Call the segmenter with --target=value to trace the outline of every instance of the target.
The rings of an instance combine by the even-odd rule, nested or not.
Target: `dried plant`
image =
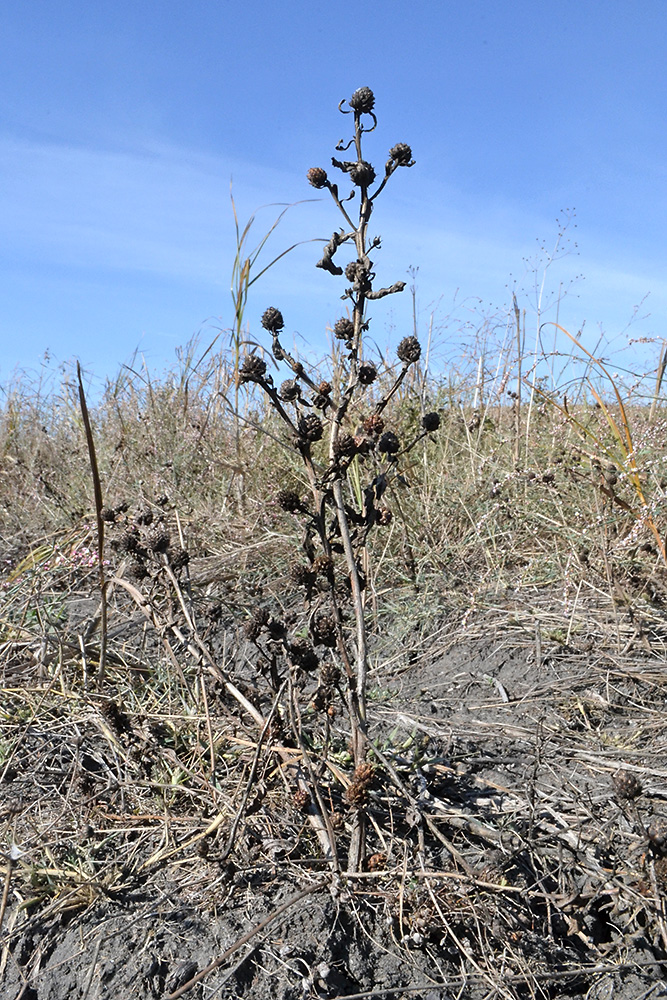
[[[364,559],[369,533],[390,523],[391,511],[386,502],[402,456],[439,427],[441,417],[436,412],[423,414],[420,432],[406,444],[385,423],[382,414],[422,352],[416,336],[405,336],[397,346],[398,363],[383,393],[374,397],[372,387],[378,376],[377,368],[365,352],[364,335],[369,327],[368,303],[402,291],[406,284],[400,280],[387,287],[375,288],[374,262],[369,255],[380,249],[380,238],[369,236],[369,223],[378,197],[397,168],[414,166],[411,149],[405,142],[392,146],[380,181],[373,166],[363,157],[363,136],[375,129],[374,94],[368,87],[361,87],[338,110],[352,117],[354,133],[349,142],[336,145],[337,153],[355,152],[354,160],[331,159],[334,167],[348,176],[354,188],[346,198],[321,166],[308,170],[308,180],[314,188],[328,190],[345,223],[343,229],[334,232],[316,266],[347,283],[341,299],[349,304],[348,313],[335,323],[333,334],[344,346],[335,384],[321,379],[288,352],[280,341],[285,322],[279,309],[270,306],[262,316],[262,326],[271,336],[270,352],[278,366],[285,366],[290,376],[276,386],[264,359],[255,353],[246,355],[239,368],[239,383],[259,386],[276,412],[304,468],[311,496],[308,503],[290,487],[277,493],[278,505],[302,521],[302,548],[305,561],[295,569],[294,582],[304,590],[309,614],[308,626],[312,647],[305,654],[287,631],[271,620],[260,623],[255,615],[249,626],[255,640],[263,629],[274,642],[279,641],[283,658],[292,670],[301,667],[305,655],[312,666],[319,661],[314,649],[325,649],[324,659],[344,671],[355,766],[362,766],[366,753],[366,693],[368,662]],[[358,868],[363,854],[363,822],[351,850],[350,866]],[[275,686],[281,678],[274,655],[270,663]],[[337,262],[347,249],[354,255],[344,266]],[[357,219],[351,219],[351,204],[358,201]],[[346,626],[350,612],[355,628]]]

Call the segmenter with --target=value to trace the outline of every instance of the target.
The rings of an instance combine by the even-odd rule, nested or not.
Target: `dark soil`
[[[335,778],[348,769],[344,726],[333,717],[329,768],[317,771],[338,832],[343,871],[331,871],[308,819],[315,806],[295,801],[296,747],[277,728],[257,755],[257,733],[209,676],[206,686],[209,720],[218,735],[215,784],[205,778],[205,724],[192,722],[164,668],[160,635],[146,627],[139,650],[140,617],[130,607],[112,642],[108,692],[98,697],[80,674],[67,675],[71,647],[95,605],[70,603],[57,648],[47,655],[16,643],[4,658],[0,823],[6,867],[0,960],[0,994],[8,1000],[187,997],[200,998],[419,997],[431,1000],[576,996],[622,1000],[667,996],[667,807],[664,655],[646,647],[636,651],[594,638],[568,644],[529,631],[507,615],[492,617],[476,633],[442,625],[379,649],[370,679],[369,735],[376,754],[376,777],[363,807],[368,823],[365,871],[347,876],[344,850],[355,815]],[[249,699],[267,713],[271,702],[231,621],[218,614],[208,639]],[[122,692],[117,678],[130,672],[134,685]],[[247,781],[255,755],[259,764],[251,786]],[[181,682],[196,690],[194,671]],[[150,675],[152,703],[147,704],[145,686]]]

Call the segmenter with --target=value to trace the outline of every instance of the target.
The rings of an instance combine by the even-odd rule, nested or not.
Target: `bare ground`
[[[168,629],[156,630],[124,595],[117,595],[110,622],[110,664],[103,695],[93,685],[94,642],[82,639],[95,608],[90,579],[68,595],[51,626],[43,624],[3,647],[0,818],[5,867],[0,964],[1,995],[9,1000],[76,998],[228,997],[285,998],[377,996],[451,998],[580,996],[629,1000],[667,995],[667,786],[664,625],[660,612],[648,610],[642,623],[606,603],[565,614],[554,594],[511,594],[465,618],[397,619],[383,628],[370,681],[369,729],[377,768],[364,805],[368,826],[364,872],[345,874],[345,851],[356,812],[344,795],[351,777],[343,713],[325,723],[327,750],[307,740],[307,753],[277,723],[262,742],[256,727]],[[208,592],[201,599],[202,637],[250,702],[267,714],[272,700],[227,602],[221,613]],[[334,826],[341,862],[338,869],[324,858],[312,821],[317,806],[295,794],[311,767]],[[303,734],[314,741],[317,730],[309,703],[316,682],[302,681]]]

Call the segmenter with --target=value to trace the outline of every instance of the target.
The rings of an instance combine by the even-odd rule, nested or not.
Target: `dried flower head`
[[[378,437],[383,432],[385,424],[383,418],[377,414],[372,414],[363,420],[362,425],[365,432],[373,437]]]
[[[190,558],[188,551],[182,548],[180,548],[170,554],[170,564],[174,573],[180,572],[184,567],[188,565]]]
[[[304,788],[300,788],[293,794],[293,803],[296,809],[306,813],[310,805],[311,799],[309,791]]]
[[[330,555],[320,555],[315,558],[312,565],[313,573],[329,577],[333,572],[334,568],[334,561]]]
[[[625,770],[621,770],[612,776],[612,785],[614,793],[619,800],[632,800],[642,794],[642,785],[639,779],[631,772]]]
[[[341,434],[334,444],[333,450],[336,458],[347,457],[353,456],[357,451],[357,446],[355,438],[349,434]]]
[[[298,424],[298,432],[301,438],[311,442],[319,441],[323,436],[324,431],[322,422],[318,416],[314,414],[310,414],[300,418]]]
[[[146,545],[148,549],[156,553],[164,553],[168,550],[171,540],[169,532],[163,523],[157,522],[146,532]]]
[[[353,261],[347,264],[345,268],[345,276],[349,282],[356,282],[366,273],[363,265],[359,260]]]
[[[303,564],[295,564],[290,571],[290,576],[294,583],[299,586],[309,587],[313,584],[314,575],[310,567]]]
[[[261,324],[263,328],[272,333],[277,333],[284,328],[284,322],[282,314],[277,308],[269,306],[262,316],[261,320]]]
[[[366,385],[372,384],[377,379],[377,371],[374,365],[370,363],[362,363],[358,369],[358,377],[361,384]]]
[[[298,638],[291,643],[289,648],[294,663],[302,669],[306,671],[315,671],[319,666],[319,659],[312,646],[306,639]]]
[[[400,443],[398,438],[392,431],[386,431],[380,438],[378,445],[378,450],[382,453],[392,456],[398,452],[400,448]]]
[[[286,380],[281,383],[278,393],[279,397],[284,401],[289,402],[293,401],[299,397],[300,393],[300,387],[296,380]]]
[[[375,180],[376,174],[372,165],[366,161],[361,160],[351,166],[348,172],[351,179],[356,186],[367,187]]]
[[[253,381],[259,381],[263,380],[266,374],[267,366],[265,360],[254,354],[250,354],[245,357],[239,369],[239,383],[241,384]]]
[[[412,161],[412,149],[407,143],[398,143],[389,150],[390,159],[395,162],[397,166],[412,166],[414,161]]]
[[[359,113],[369,113],[374,109],[375,98],[372,90],[368,87],[360,87],[352,95],[349,101],[349,106]]]
[[[418,340],[415,336],[409,336],[402,339],[399,344],[397,350],[398,358],[406,365],[412,364],[419,360],[421,353],[421,346]]]
[[[276,500],[281,509],[290,513],[295,513],[301,509],[302,503],[300,496],[294,490],[288,489],[280,489],[276,495]]]
[[[151,524],[153,520],[153,510],[149,507],[144,507],[136,510],[134,517],[135,524],[147,526]]]
[[[317,389],[318,393],[325,396],[329,396],[333,389],[332,385],[329,381],[323,380],[318,384]]]
[[[315,616],[312,625],[312,632],[315,645],[324,645],[332,648],[336,644],[337,626],[336,619],[332,614],[326,613],[321,613]]]
[[[422,426],[425,431],[432,432],[436,430],[440,427],[441,419],[440,414],[436,412],[425,413],[422,419]]]
[[[343,317],[336,322],[334,328],[334,334],[337,339],[344,340],[350,340],[354,335],[354,324],[349,318]]]
[[[650,843],[657,852],[664,853],[667,848],[667,818],[659,815],[652,817],[647,828],[647,833]]]
[[[393,518],[392,512],[387,508],[380,508],[377,514],[377,523],[382,526],[388,526],[391,522]]]
[[[328,177],[326,170],[320,167],[313,167],[308,170],[307,175],[307,179],[312,186],[317,189],[321,189],[327,186]]]

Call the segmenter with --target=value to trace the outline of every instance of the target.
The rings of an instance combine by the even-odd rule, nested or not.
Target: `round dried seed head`
[[[440,414],[436,412],[432,412],[425,414],[422,418],[422,426],[425,431],[432,432],[436,430],[440,427],[441,419]]]
[[[296,380],[287,380],[282,382],[278,391],[278,395],[283,401],[290,402],[298,398],[300,394],[300,388]]]
[[[318,393],[324,396],[329,396],[331,393],[333,388],[331,383],[325,380],[318,383],[317,389]]]
[[[282,489],[277,492],[276,499],[278,504],[284,511],[292,513],[299,511],[302,505],[300,496],[294,490],[286,489]]]
[[[290,569],[290,576],[295,585],[307,587],[312,585],[314,575],[310,567],[303,564],[297,564]]]
[[[363,265],[358,261],[352,261],[346,265],[344,274],[348,281],[356,282],[360,276],[364,271]]]
[[[134,516],[135,524],[149,526],[153,520],[153,513],[152,509],[148,507],[145,507],[137,510]]]
[[[352,181],[356,186],[367,187],[375,180],[376,174],[372,165],[366,161],[360,160],[349,169],[349,175]]]
[[[146,545],[148,549],[156,553],[165,553],[169,547],[171,539],[169,532],[162,523],[158,522],[149,529],[146,534]]]
[[[373,110],[375,102],[375,98],[372,90],[368,87],[361,87],[354,91],[349,101],[349,106],[359,113],[369,113]]]
[[[421,355],[421,346],[417,338],[413,336],[409,336],[402,339],[399,344],[397,350],[398,357],[404,364],[408,365],[417,362]]]
[[[383,418],[376,414],[372,414],[363,420],[363,428],[366,433],[373,437],[378,437],[383,432],[385,424]]]
[[[619,800],[632,800],[642,794],[642,786],[640,781],[632,772],[621,770],[612,776],[612,785],[614,793]]]
[[[170,564],[174,572],[177,573],[186,566],[187,566],[190,560],[190,556],[187,550],[180,548],[171,554],[170,559]]]
[[[357,452],[357,447],[355,439],[351,434],[341,434],[334,444],[334,454],[336,458],[353,456]]]
[[[267,368],[266,362],[261,358],[253,353],[245,357],[239,369],[239,381],[241,384],[253,381],[260,381],[265,377]]]
[[[125,529],[120,535],[118,539],[118,546],[119,550],[127,552],[136,552],[139,544],[139,536],[136,527],[132,526]]]
[[[372,384],[377,379],[377,371],[374,365],[369,363],[364,363],[359,366],[358,373],[358,377],[361,384],[366,385]]]
[[[300,811],[307,811],[311,801],[310,792],[306,789],[298,789],[293,796],[293,805]]]
[[[337,339],[344,340],[350,340],[354,335],[354,324],[349,318],[345,317],[337,321],[334,326],[334,334]]]
[[[314,414],[310,414],[299,419],[298,426],[298,430],[300,437],[308,441],[313,442],[320,440],[323,436],[323,426],[322,422],[318,416]]]
[[[398,438],[392,431],[388,431],[383,433],[378,442],[378,450],[382,453],[389,455],[389,456],[394,455],[400,450],[400,443]]]
[[[261,324],[263,328],[272,333],[277,333],[284,328],[284,322],[282,314],[277,308],[269,306],[262,316],[261,320]]]
[[[294,640],[290,645],[290,652],[295,663],[301,668],[306,671],[313,671],[317,669],[319,665],[319,659],[312,646],[306,639],[299,638]]]
[[[312,186],[317,189],[321,189],[325,187],[328,179],[326,170],[320,167],[313,167],[308,170],[307,175],[307,179]]]
[[[377,514],[377,523],[382,526],[387,526],[391,523],[393,516],[392,512],[387,508],[381,508]]]
[[[333,615],[326,613],[321,613],[315,617],[313,624],[313,638],[316,645],[324,645],[330,647],[335,646],[336,642],[337,624]]]
[[[323,687],[329,689],[334,688],[340,676],[337,667],[332,663],[327,663],[322,665],[320,675],[320,682]]]
[[[127,570],[128,577],[136,581],[141,581],[148,575],[148,571],[144,563],[139,559],[133,559]]]
[[[647,828],[647,833],[650,843],[659,853],[663,853],[667,847],[667,818],[659,815],[652,817]]]
[[[353,778],[353,782],[359,784],[363,784],[367,786],[371,783],[374,777],[375,770],[372,764],[368,762],[363,762],[356,767]]]
[[[334,567],[334,561],[330,555],[320,555],[315,558],[312,565],[313,572],[319,575],[328,576],[333,573]]]
[[[389,150],[389,157],[399,166],[408,166],[412,165],[412,149],[407,143],[398,143]]]

